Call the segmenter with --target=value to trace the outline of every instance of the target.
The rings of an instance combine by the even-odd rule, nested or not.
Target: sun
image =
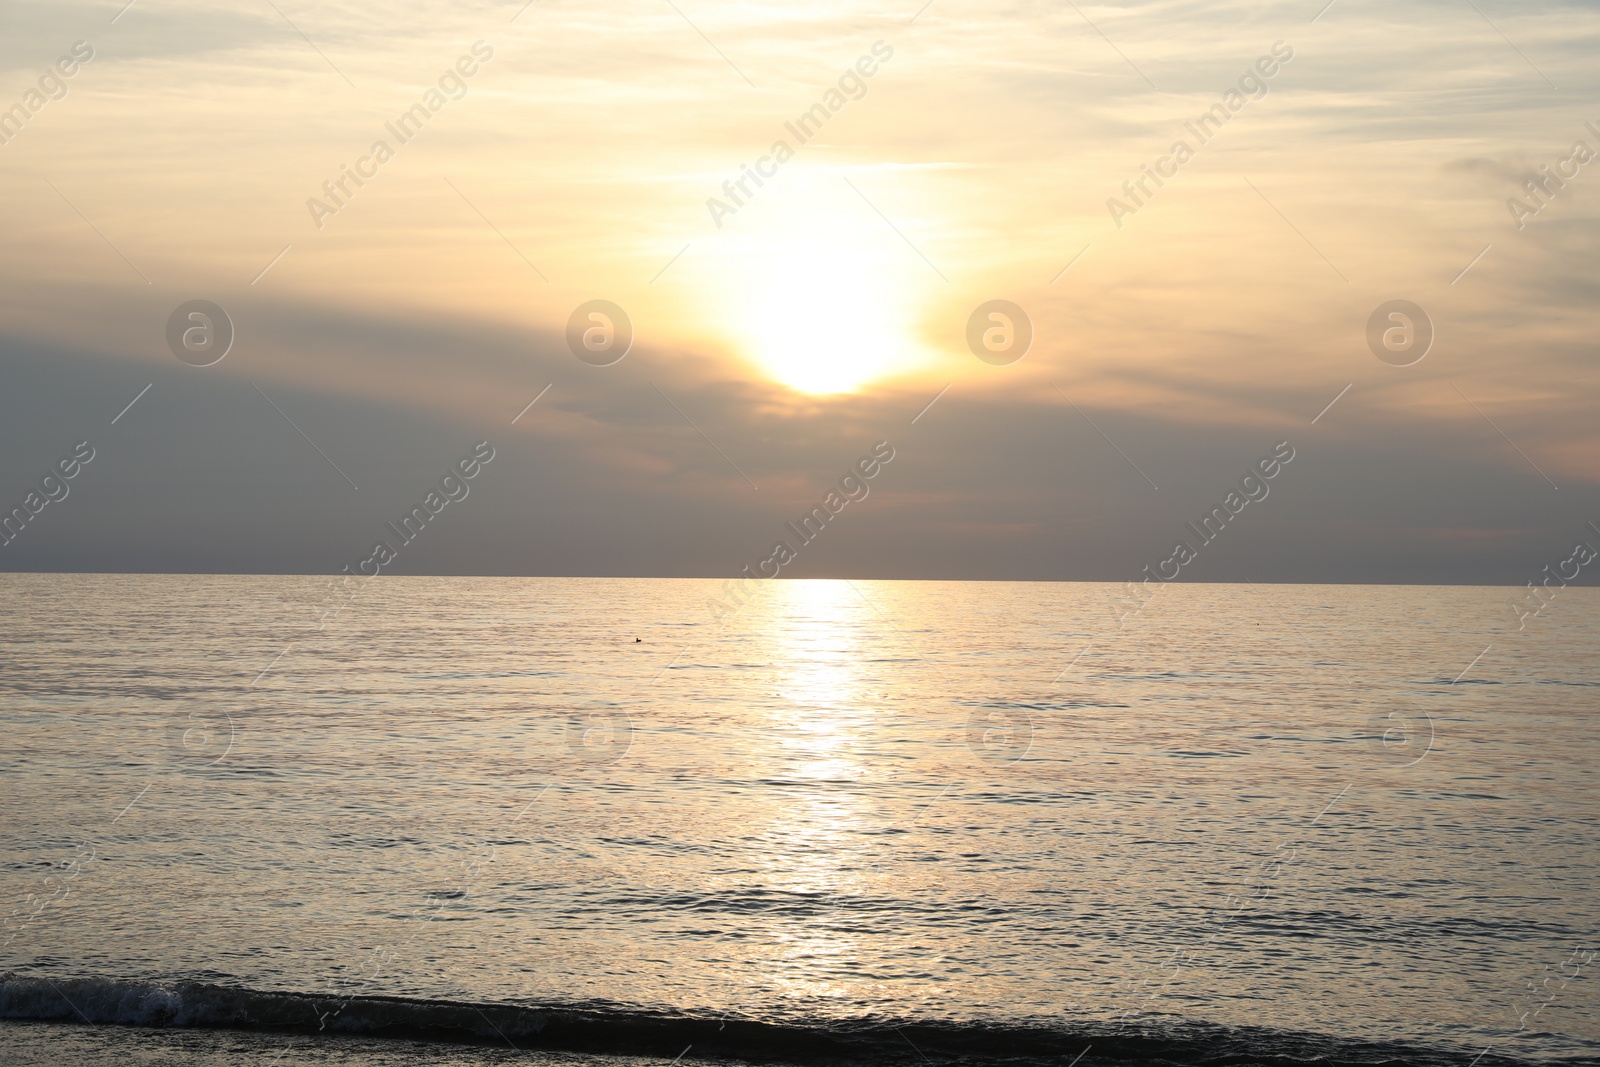
[[[794,179],[792,194],[758,206],[766,210],[744,214],[720,237],[717,252],[720,326],[734,348],[768,377],[799,392],[815,395],[855,392],[869,383],[927,366],[934,356],[916,341],[918,309],[928,285],[913,268],[927,270],[893,232],[856,197],[838,174],[799,173],[782,175]]]

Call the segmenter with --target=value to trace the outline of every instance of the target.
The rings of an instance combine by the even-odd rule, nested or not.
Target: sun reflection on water
[[[870,723],[867,711],[861,705],[862,690],[859,669],[864,605],[847,582],[832,580],[797,580],[783,583],[779,623],[774,634],[776,670],[785,710],[793,714],[779,734],[791,759],[790,773],[799,778],[820,781],[845,781],[858,777],[861,767],[855,751]]]
[[[773,707],[773,728],[788,794],[768,832],[777,849],[770,859],[773,885],[804,903],[806,919],[783,925],[774,948],[786,965],[774,968],[776,986],[787,996],[830,1000],[858,996],[859,937],[848,926],[846,904],[867,891],[875,830],[881,818],[865,804],[863,751],[878,727],[873,709],[866,706],[860,656],[873,621],[870,610],[846,580],[793,580],[779,585],[781,599],[774,604],[770,637],[780,699]]]

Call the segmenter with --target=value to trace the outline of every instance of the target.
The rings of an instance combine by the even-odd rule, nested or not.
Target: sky
[[[0,7],[0,512],[25,509],[0,546],[0,570],[333,573],[394,549],[382,573],[724,577],[795,547],[783,577],[1136,581],[1188,543],[1184,581],[1523,584],[1600,539],[1600,159],[1600,7],[1459,0],[1275,3],[719,2],[323,4],[302,0],[9,2]],[[893,454],[844,506],[827,496],[874,448]],[[482,441],[493,453],[446,505],[426,501]],[[406,541],[390,525],[421,504],[430,521]],[[808,541],[788,527],[819,506],[829,521]],[[187,318],[197,300],[220,308],[226,323]],[[1240,480],[1286,450],[1271,479]]]

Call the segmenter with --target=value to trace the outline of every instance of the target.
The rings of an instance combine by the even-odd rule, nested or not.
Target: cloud
[[[794,404],[777,385],[716,377],[717,364],[645,348],[612,369],[590,368],[544,340],[427,316],[365,316],[274,301],[238,314],[239,350],[209,369],[4,339],[9,378],[0,487],[17,496],[64,446],[89,438],[101,455],[66,500],[6,550],[8,568],[330,572],[356,559],[471,442],[488,438],[502,454],[464,503],[407,551],[398,572],[723,576],[763,552],[861,450],[884,438],[899,452],[864,504],[853,508],[793,568],[796,575],[1115,579],[1134,574],[1274,442],[1289,438],[1301,454],[1264,502],[1194,569],[1217,579],[1510,580],[1550,526],[1574,525],[1600,506],[1599,478],[1565,482],[1559,495],[1443,382],[1414,385],[1447,410],[1407,409],[1381,390],[1348,395],[1314,428],[1305,412],[1325,398],[1259,392],[1257,417],[1229,422],[1208,417],[1202,403],[1144,412],[1082,402],[1076,410],[1051,389],[1025,395],[960,384],[911,425],[930,397],[896,390]],[[1482,397],[1506,430],[1537,450],[1538,435]],[[153,387],[114,427],[109,420],[148,383]],[[1200,400],[1205,381],[1163,383]],[[552,389],[512,426],[515,414],[549,383]],[[1492,534],[1447,536],[1452,527]]]

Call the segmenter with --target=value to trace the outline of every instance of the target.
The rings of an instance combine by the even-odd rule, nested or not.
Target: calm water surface
[[[1600,1059],[1599,854],[1600,590],[1569,590],[1520,633],[1504,589],[1172,585],[1119,624],[1111,585],[776,581],[719,623],[706,604],[721,584],[703,581],[380,578],[345,607],[318,578],[0,575],[1,914],[0,1017],[171,1022],[209,986],[313,994],[337,1018],[353,995],[549,1006],[838,1028],[858,1021],[1105,1034],[1203,1028],[1414,1044],[1467,1067],[1473,1058]],[[20,1049],[92,1033],[89,1028],[14,1022],[0,1031]]]

